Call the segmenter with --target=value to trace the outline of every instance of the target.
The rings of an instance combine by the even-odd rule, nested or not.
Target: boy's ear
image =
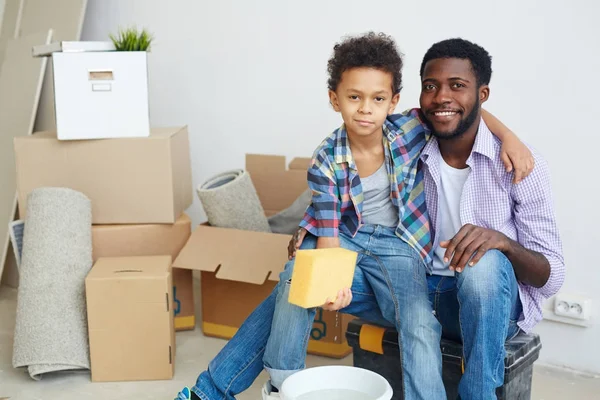
[[[479,89],[479,97],[480,103],[484,103],[485,102],[489,99],[490,89],[488,85],[482,85]]]
[[[399,102],[400,98],[400,93],[396,93],[392,98],[392,99],[388,113],[388,114],[392,114],[394,111],[396,107]]]
[[[336,112],[340,112],[340,108],[338,99],[337,95],[334,91],[330,90],[328,92],[329,95],[330,103]]]

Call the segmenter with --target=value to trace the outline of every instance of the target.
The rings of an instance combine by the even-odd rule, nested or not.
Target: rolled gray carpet
[[[303,218],[306,210],[310,204],[312,199],[312,192],[310,189],[306,189],[289,207],[274,215],[268,218],[271,229],[273,233],[288,234],[294,234],[299,227],[299,225]]]
[[[217,227],[231,228],[254,231],[271,232],[269,224],[249,174],[243,170],[232,170],[215,176],[197,188],[197,194],[202,204],[210,224]]]
[[[84,280],[92,266],[91,201],[80,192],[65,188],[41,188],[32,191],[28,198],[23,241],[13,355],[13,367],[28,367],[29,375],[39,381],[41,374],[58,371],[90,368]]]

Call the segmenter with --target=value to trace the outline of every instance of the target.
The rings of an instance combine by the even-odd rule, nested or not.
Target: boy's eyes
[[[354,100],[358,100],[359,98],[359,96],[357,95],[351,95],[350,94],[349,99]],[[375,101],[380,102],[385,101],[385,98],[378,96],[379,97],[375,97]]]

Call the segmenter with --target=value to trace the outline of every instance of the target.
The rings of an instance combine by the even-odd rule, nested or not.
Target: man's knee
[[[467,266],[457,277],[459,293],[465,296],[482,299],[490,298],[494,298],[503,293],[510,295],[511,279],[514,279],[514,271],[511,263],[503,253],[497,250],[490,250],[473,266]]]

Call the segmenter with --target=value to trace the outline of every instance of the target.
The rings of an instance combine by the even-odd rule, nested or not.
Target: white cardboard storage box
[[[147,51],[110,51],[115,47],[111,43],[99,42],[61,42],[46,46],[39,46],[33,49],[34,56],[52,56],[57,136],[59,140],[147,137],[150,132],[148,92]]]

